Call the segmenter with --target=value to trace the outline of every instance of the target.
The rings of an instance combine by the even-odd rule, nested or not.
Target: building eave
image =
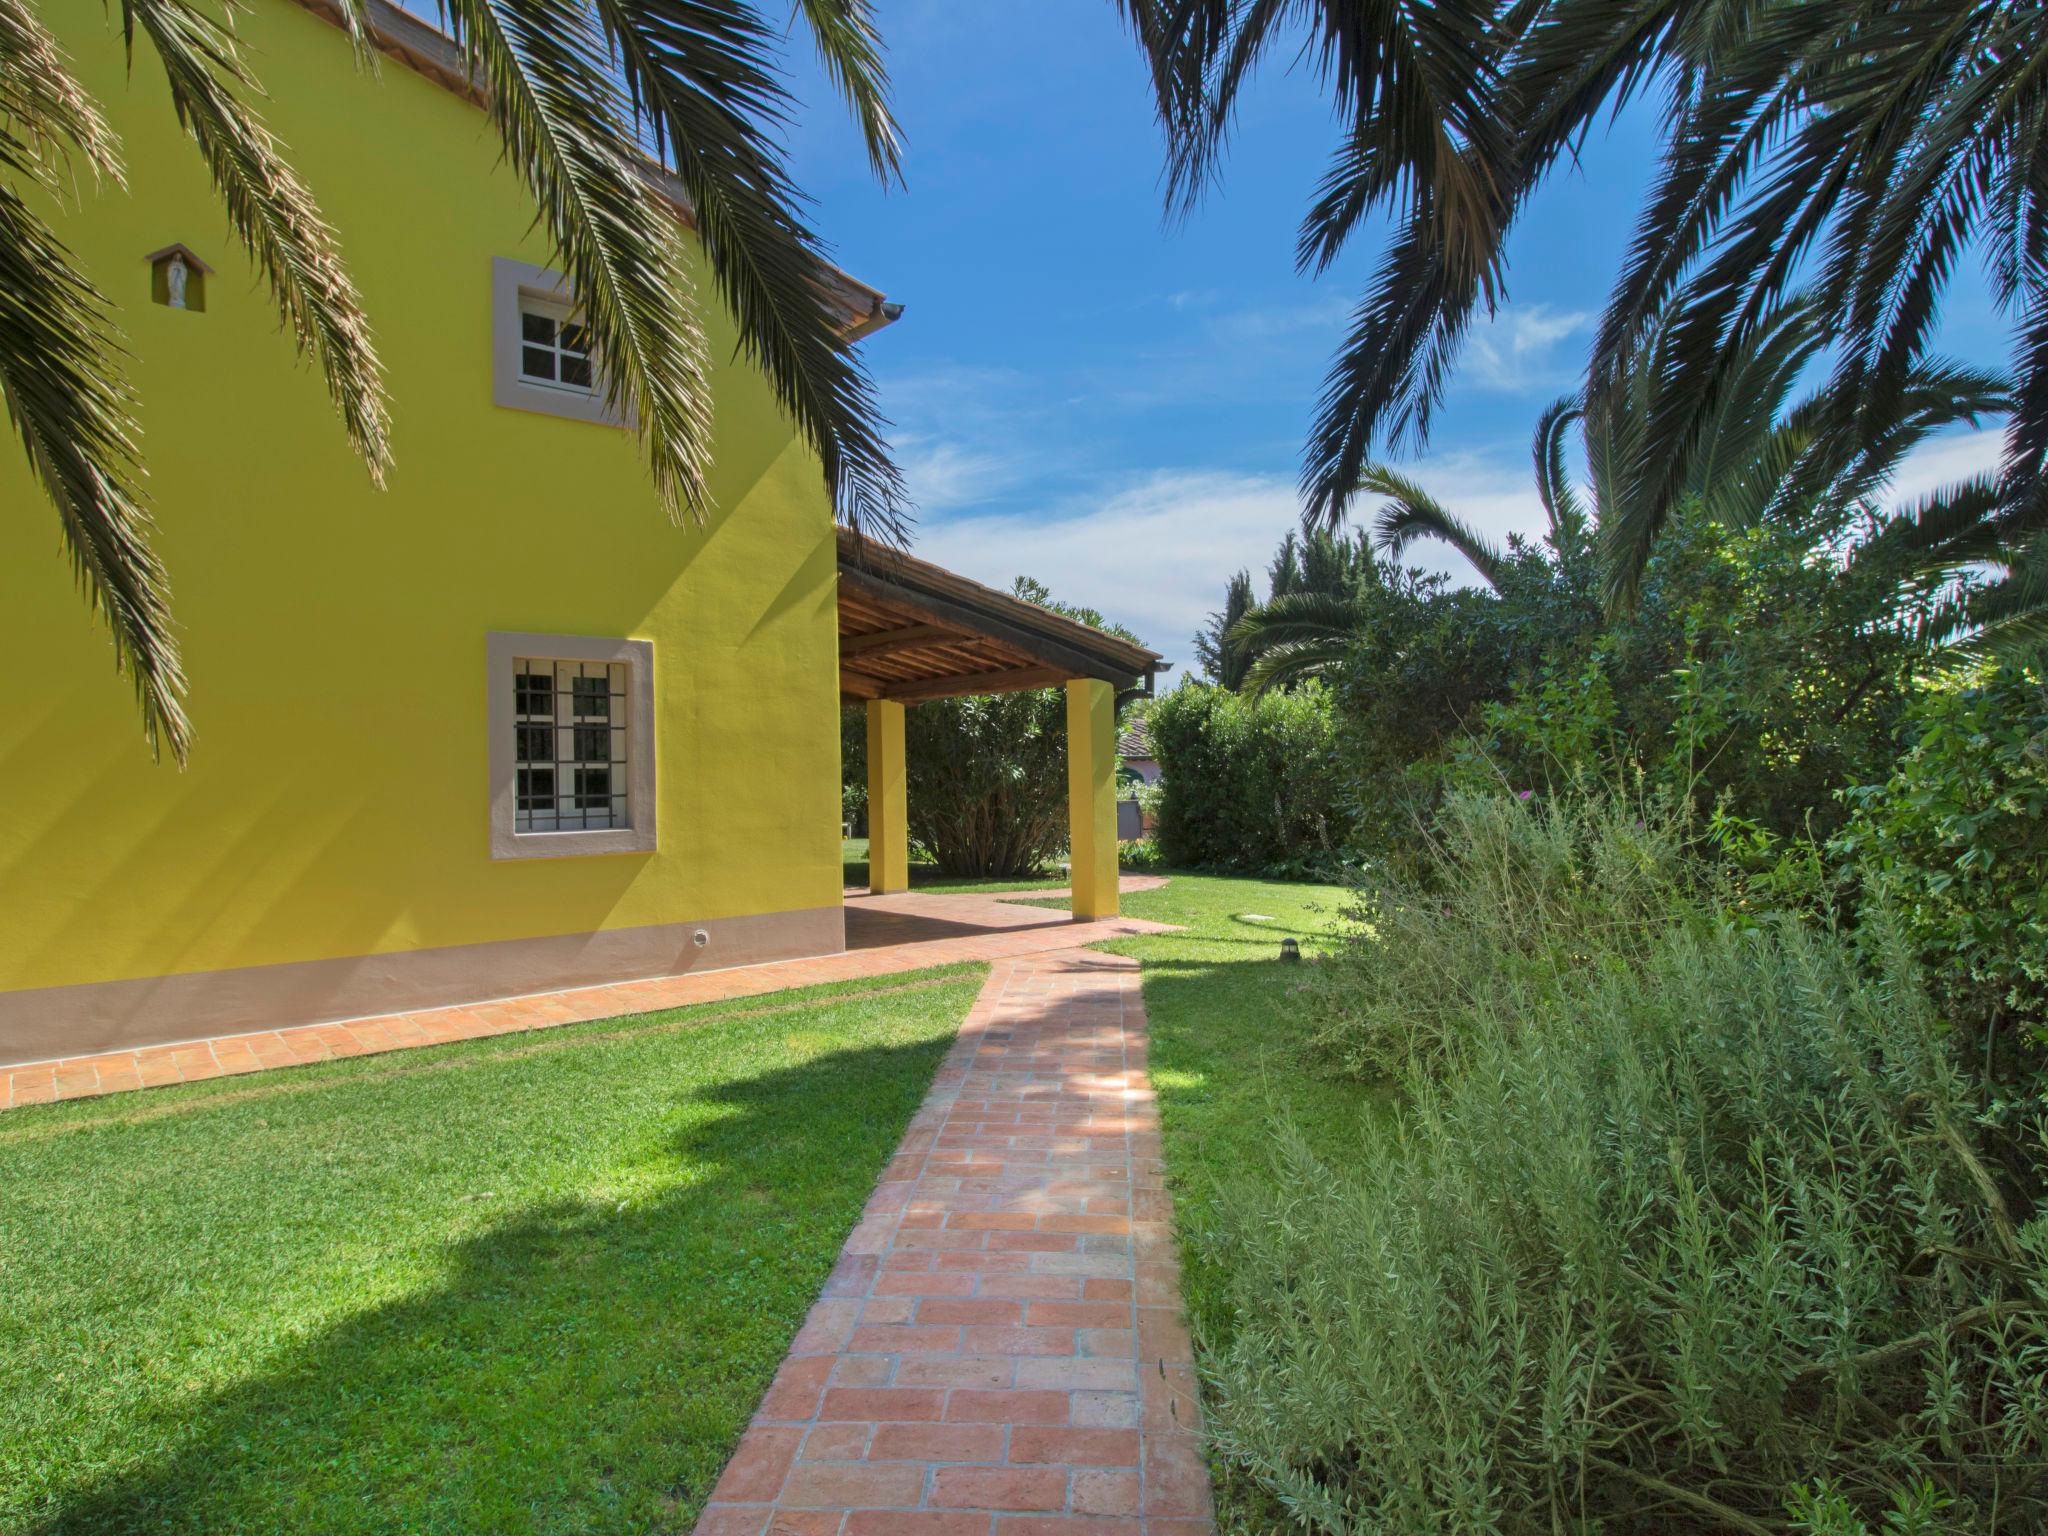
[[[369,41],[376,50],[480,109],[489,110],[489,96],[481,81],[470,73],[462,47],[438,28],[387,0],[365,0]],[[903,305],[890,303],[882,291],[830,264],[824,266],[824,289],[841,316],[841,330],[849,341],[860,340],[888,326],[902,313]],[[651,160],[642,160],[639,168],[650,186],[669,204],[685,227],[698,228],[693,203],[675,174]],[[348,20],[339,0],[293,0],[297,5],[341,30],[348,31]]]

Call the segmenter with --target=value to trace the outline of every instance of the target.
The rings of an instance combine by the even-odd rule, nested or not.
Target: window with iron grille
[[[519,657],[514,659],[512,723],[516,779],[514,830],[520,833],[598,830],[631,827],[629,768],[628,667],[622,663]]]

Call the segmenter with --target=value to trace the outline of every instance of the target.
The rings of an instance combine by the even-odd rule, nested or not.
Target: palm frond
[[[1488,585],[1498,588],[1510,563],[1504,552],[1447,509],[1418,484],[1384,465],[1371,465],[1360,475],[1359,490],[1386,498],[1374,523],[1375,540],[1386,557],[1398,558],[1414,540],[1424,538],[1442,541],[1461,554]]]
[[[1229,643],[1250,654],[1267,645],[1286,641],[1330,638],[1352,634],[1359,623],[1360,609],[1355,596],[1327,591],[1296,591],[1274,598],[1245,612],[1226,632]]]
[[[1723,382],[1699,422],[1697,440],[1678,489],[1681,497],[1699,497],[1735,468],[1752,465],[1778,432],[1780,417],[1807,364],[1823,349],[1826,338],[1808,299],[1797,297],[1767,311],[1724,353],[1719,363]],[[1652,388],[1662,386],[1662,378],[1652,378]]]
[[[715,285],[739,324],[743,349],[764,371],[782,402],[819,455],[836,510],[849,526],[900,539],[909,513],[907,492],[887,447],[870,380],[853,346],[842,333],[828,291],[831,275],[820,243],[799,215],[800,201],[773,136],[788,114],[788,97],[771,69],[774,35],[748,5],[697,0],[596,0],[607,46],[614,49],[631,112],[646,128],[657,154],[668,158],[692,205]],[[851,89],[868,98],[893,156],[894,134],[882,99],[878,49],[859,0],[819,0],[810,9],[821,48],[833,49]],[[865,35],[875,54],[867,64],[858,38]]]
[[[1355,595],[1324,590],[1285,593],[1245,612],[1228,630],[1225,637],[1234,654],[1247,661],[1240,687],[1253,696],[1329,671],[1348,653],[1364,623],[1364,611]]]
[[[707,513],[711,435],[709,371],[703,335],[691,302],[678,223],[652,190],[630,151],[627,104],[609,64],[606,41],[581,0],[442,0],[442,17],[466,52],[472,73],[483,80],[508,161],[532,193],[597,345],[607,402],[635,425],[645,446],[656,493],[672,517]]]
[[[2003,504],[1997,476],[1983,474],[1942,489],[1897,510],[1850,555],[1852,566],[1885,568],[1922,583],[1944,581],[1973,566],[2002,560],[2007,546],[1998,521]]]
[[[1785,505],[1784,489],[1812,450],[1811,433],[1797,424],[1779,424],[1750,445],[1746,456],[1723,460],[1714,475],[1700,477],[1692,494],[1703,517],[1735,529],[1755,528],[1764,522],[1773,507]]]
[[[124,181],[117,141],[92,98],[73,76],[59,45],[24,0],[0,0],[0,119],[7,123],[16,141],[9,164],[34,178],[49,194],[61,198],[68,194],[67,162],[75,153],[95,175],[120,185]]]
[[[2009,546],[2003,574],[1967,593],[1960,622],[1956,627],[1963,637],[1949,646],[1950,656],[1962,661],[1991,657],[2038,665],[2048,653],[2048,534],[2038,533],[2016,546]]]
[[[1587,511],[1571,481],[1566,459],[1567,435],[1574,424],[1582,420],[1585,413],[1580,395],[1573,394],[1552,401],[1539,416],[1532,447],[1537,488],[1550,528],[1551,542],[1561,557],[1578,548],[1588,533]]]
[[[165,572],[149,541],[151,526],[139,492],[133,413],[105,299],[76,268],[58,236],[0,181],[0,392],[35,473],[58,512],[65,544],[88,601],[111,629],[116,667],[132,676],[146,738],[155,752],[167,747],[181,764],[189,752],[190,730],[183,706],[184,678],[169,612]],[[0,133],[0,168],[27,175],[37,152],[9,133]]]
[[[1805,434],[1811,445],[1780,482],[1768,516],[1827,524],[1884,492],[1908,454],[1937,432],[1959,425],[1978,427],[1989,417],[2012,411],[2011,387],[2001,374],[1936,358],[1915,365],[1902,383],[1873,400],[1832,382],[1792,410],[1787,424]]]
[[[800,0],[821,62],[860,125],[873,172],[885,182],[902,180],[900,135],[889,101],[889,87],[883,46],[868,0]]]
[[[1326,676],[1341,664],[1351,649],[1349,640],[1331,639],[1282,642],[1262,650],[1247,669],[1242,687],[1243,692],[1254,697],[1312,678]]]
[[[231,31],[189,0],[121,0],[124,30],[132,47],[136,29],[146,36],[164,69],[177,118],[199,148],[237,235],[263,274],[282,320],[302,352],[311,351],[319,362],[329,395],[355,448],[380,486],[389,463],[388,417],[379,364],[358,296],[318,206],[243,97],[261,94]]]

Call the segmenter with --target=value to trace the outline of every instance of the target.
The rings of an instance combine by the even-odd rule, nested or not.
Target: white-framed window
[[[588,329],[572,306],[522,294],[520,301],[521,340],[519,366],[520,378],[527,383],[590,395],[595,389]]]
[[[494,404],[507,408],[615,426],[630,424],[604,397],[601,366],[571,286],[564,274],[500,256],[492,260],[492,383]]]
[[[492,857],[509,858],[652,851],[656,846],[652,642],[495,631],[487,636],[488,710]]]

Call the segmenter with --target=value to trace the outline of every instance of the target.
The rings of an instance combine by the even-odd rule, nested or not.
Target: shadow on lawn
[[[951,1039],[847,1052],[690,1094],[733,1111],[647,1152],[641,1162],[669,1157],[705,1167],[706,1176],[643,1205],[560,1201],[534,1207],[435,1256],[450,1272],[437,1288],[375,1306],[285,1351],[276,1369],[144,1425],[139,1441],[158,1430],[166,1451],[125,1475],[77,1487],[31,1529],[42,1533],[543,1531],[687,1530]],[[819,1113],[822,1104],[864,1104],[865,1113]]]

